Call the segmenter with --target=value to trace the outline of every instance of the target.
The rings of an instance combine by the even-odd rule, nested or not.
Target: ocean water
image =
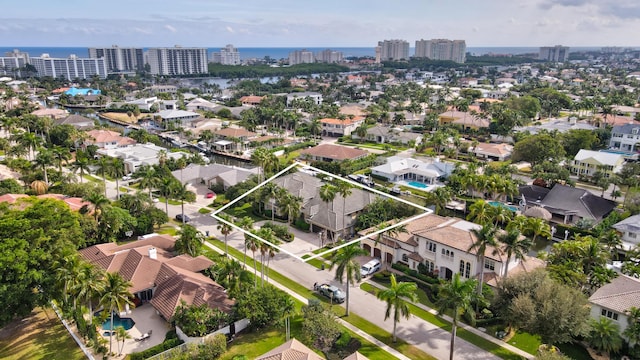
[[[47,52],[51,57],[67,57],[72,54],[82,57],[88,57],[88,47],[35,47],[5,46],[0,48],[0,56],[15,49],[29,53],[30,56],[39,56]],[[263,58],[268,56],[274,59],[278,59],[287,58],[290,52],[303,49],[303,47],[238,47],[241,59]],[[533,53],[538,53],[539,47],[467,47],[467,52],[473,55],[496,54],[510,54],[515,55]],[[375,56],[375,51],[374,47],[331,47],[330,49],[343,52],[345,57]],[[583,51],[598,50],[602,47],[571,47],[570,52]],[[327,47],[308,47],[304,49],[317,53],[328,48]],[[208,48],[208,53],[219,51],[220,48]],[[414,48],[410,48],[410,54],[414,54]]]

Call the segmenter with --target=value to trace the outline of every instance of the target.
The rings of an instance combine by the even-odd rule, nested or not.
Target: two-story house
[[[627,313],[631,307],[640,308],[640,279],[638,279],[621,274],[616,278],[612,279],[610,283],[604,285],[591,295],[589,300],[591,307],[590,317],[597,320],[601,317],[606,317],[619,326],[620,335],[622,335],[628,325],[628,318]]]
[[[355,130],[359,126],[364,122],[364,118],[356,116],[357,117],[348,117],[344,119],[326,118],[321,119],[320,122],[322,126],[322,134],[325,136],[337,137],[346,136],[350,136]]]
[[[257,133],[252,132],[242,128],[227,127],[214,132],[215,140],[214,145],[216,150],[225,152],[230,151],[243,151],[247,149],[251,140],[257,136]]]
[[[625,160],[623,155],[619,154],[581,149],[575,156],[572,165],[571,172],[579,176],[592,177],[596,172],[600,172],[604,173],[605,177],[609,177],[621,170]]]
[[[469,250],[477,240],[476,236],[472,230],[478,230],[482,226],[460,219],[443,217],[435,215],[429,215],[410,222],[406,225],[406,231],[392,236],[385,235],[376,243],[376,237],[366,238],[362,241],[363,248],[373,256],[382,259],[386,263],[400,262],[406,264],[412,269],[418,269],[418,265],[422,263],[430,273],[437,274],[440,278],[451,279],[454,273],[459,273],[462,278],[477,278],[484,272],[484,281],[495,287],[499,278],[520,271],[529,271],[545,264],[541,261],[534,258],[526,257],[524,262],[514,258],[509,261],[507,270],[506,254],[502,249],[489,246],[485,249],[484,271],[482,271],[476,250]],[[361,234],[365,235],[374,229],[362,230]]]
[[[627,251],[639,245],[640,245],[640,215],[633,215],[611,226],[621,234],[622,246],[622,250]]]
[[[129,146],[137,143],[134,139],[124,136],[122,136],[119,132],[101,129],[94,129],[96,130],[87,131],[88,138],[84,140],[83,145],[86,146],[90,145],[94,145],[101,149],[110,149]]]
[[[612,150],[621,151],[630,153],[634,153],[638,151],[637,145],[640,141],[640,125],[634,124],[624,124],[626,125],[615,126],[612,128],[610,142],[608,147]]]
[[[324,161],[328,162],[350,160],[355,160],[371,154],[365,150],[353,148],[345,146],[330,144],[321,144],[314,147],[301,150],[299,152],[302,159],[314,161]]]
[[[297,99],[302,99],[312,101],[315,105],[319,106],[322,104],[323,100],[322,94],[317,92],[298,92],[296,93],[290,93],[286,95],[286,107],[290,107],[293,102]]]

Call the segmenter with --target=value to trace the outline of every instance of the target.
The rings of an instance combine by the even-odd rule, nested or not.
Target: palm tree
[[[254,164],[258,166],[259,171],[258,176],[258,183],[262,183],[262,175],[264,174],[265,170],[264,168],[268,153],[267,149],[262,147],[260,147],[255,149],[251,155],[251,160]]]
[[[123,326],[117,326],[115,330],[116,339],[118,344],[118,354],[121,355],[124,348],[125,341],[132,338],[128,333]],[[120,341],[122,341],[122,345],[120,347]]]
[[[491,213],[493,206],[483,200],[478,200],[468,207],[470,211],[467,216],[467,220],[471,220],[476,223],[481,225],[485,225],[491,223],[492,218],[491,217]]]
[[[410,282],[397,282],[394,274],[392,274],[390,278],[390,286],[377,294],[377,298],[387,302],[385,317],[386,321],[391,315],[392,310],[393,312],[393,331],[392,335],[394,344],[397,340],[396,335],[396,330],[397,324],[402,316],[408,319],[410,315],[410,310],[408,304],[404,299],[407,298],[413,302],[417,301],[417,294],[416,296],[417,284]]]
[[[179,188],[179,183],[175,181],[175,179],[171,177],[165,177],[161,179],[158,185],[158,189],[160,194],[160,196],[164,197],[165,201],[165,211],[168,216],[168,204],[169,198],[176,193],[178,186]]]
[[[635,307],[631,307],[626,313],[627,317],[628,325],[623,334],[628,340],[630,346],[637,346],[640,342],[640,308]]]
[[[478,287],[478,296],[482,296],[482,287],[484,279],[485,257],[485,253],[488,247],[494,247],[494,253],[497,253],[497,243],[495,237],[496,229],[490,225],[485,225],[480,229],[472,229],[472,233],[476,238],[474,242],[467,251],[476,251],[476,255],[480,268]]]
[[[590,323],[591,329],[589,333],[589,342],[592,347],[599,351],[602,351],[608,354],[618,352],[622,346],[623,341],[619,333],[619,326],[607,317],[602,316],[597,320],[591,318]]]
[[[517,260],[524,261],[527,254],[533,244],[531,240],[524,236],[517,230],[513,230],[502,233],[497,239],[502,243],[503,250],[506,254],[504,277],[506,278],[508,273],[510,260],[511,260],[512,256]]]
[[[74,288],[78,279],[78,274],[80,270],[80,258],[75,254],[69,254],[64,256],[57,262],[56,271],[56,279],[62,286],[63,303],[68,306],[68,299],[71,292],[70,289]]]
[[[258,248],[261,254],[261,286],[264,286],[264,278],[265,274],[264,269],[265,255],[267,255],[269,250],[270,245],[265,242],[266,241],[273,243],[275,240],[275,236],[272,229],[263,227],[258,230],[258,236],[265,241],[259,241],[259,246]]]
[[[622,240],[620,234],[615,229],[611,229],[600,236],[599,240],[609,251],[615,259],[619,259],[619,250],[622,249]]]
[[[431,194],[431,199],[434,203],[435,207],[435,214],[439,214],[440,209],[441,211],[452,198],[452,194],[451,190],[447,187],[438,187],[428,194]]]
[[[154,167],[149,165],[141,167],[136,173],[135,177],[139,179],[139,183],[140,189],[148,189],[149,194],[149,198],[152,199],[152,191],[154,187],[158,185],[160,179]]]
[[[30,132],[23,131],[16,133],[12,136],[12,140],[16,141],[20,146],[28,150],[29,156],[29,160],[33,160],[34,156],[34,151],[37,146],[42,142],[42,139],[35,134]]]
[[[347,282],[346,291],[346,316],[349,316],[349,301],[350,285],[355,285],[355,281],[360,281],[361,277],[360,269],[360,265],[356,260],[356,256],[367,255],[369,254],[362,248],[358,244],[354,243],[338,250],[334,255],[331,261],[330,269],[337,265],[335,276],[335,279],[339,281],[342,284],[345,277]]]
[[[337,190],[335,186],[329,183],[326,183],[320,187],[319,195],[321,200],[326,203],[327,209],[327,222],[329,225],[330,213],[330,203],[336,198]],[[331,232],[330,231],[328,226],[327,233]],[[321,245],[324,246],[324,244]]]
[[[78,298],[84,297],[87,303],[89,311],[89,323],[92,323],[93,315],[93,299],[104,291],[104,280],[105,272],[95,267],[94,265],[87,262],[81,262],[78,280]]]
[[[548,223],[542,219],[529,217],[528,219],[523,232],[527,235],[533,235],[532,242],[535,243],[537,236],[542,236],[543,238],[550,239],[552,235],[551,232],[551,228]]]
[[[248,216],[244,216],[238,223],[238,226],[244,230],[249,231],[253,229],[253,226],[254,222],[252,218]],[[243,264],[246,269],[246,259],[247,243],[247,239],[252,237],[248,236],[245,232],[244,237],[245,237],[244,252]]]
[[[80,182],[83,183],[84,174],[89,171],[89,167],[90,163],[88,157],[84,153],[78,152],[76,152],[76,159],[71,168],[74,173],[79,171],[80,173]]]
[[[472,279],[461,281],[460,274],[455,273],[451,281],[443,284],[439,286],[438,299],[436,304],[439,314],[443,314],[448,310],[453,310],[450,346],[450,354],[449,359],[453,360],[455,345],[455,341],[458,322],[462,314],[466,314],[469,319],[473,322],[475,321],[475,313],[472,306],[474,300],[474,289],[476,286],[476,280]]]
[[[341,196],[343,199],[343,205],[341,219],[342,217],[342,222],[341,226],[343,227],[342,231],[344,232],[344,223],[344,219],[347,215],[346,206],[346,198],[352,194],[352,190],[353,186],[349,183],[345,181],[338,181],[336,185],[335,184],[336,190],[336,194]],[[336,229],[338,225],[336,222]]]
[[[225,251],[225,256],[228,257],[227,236],[233,231],[233,227],[230,225],[224,222],[219,222],[217,228],[217,230],[221,232],[220,233],[224,235]],[[224,214],[220,214],[220,218],[226,221],[231,222],[231,219],[229,215]]]
[[[270,261],[276,254],[280,252],[280,251],[277,247],[273,246],[267,244],[267,264],[266,277],[267,282],[268,284],[269,280]],[[275,238],[275,234],[273,238],[271,241],[274,245],[278,245],[280,243],[276,237]]]
[[[267,200],[271,202],[271,215],[272,221],[274,221],[275,215],[275,205],[279,196],[281,192],[282,188],[278,187],[278,185],[272,182],[269,182],[263,186],[260,194],[263,202],[266,204]]]
[[[94,192],[85,197],[84,200],[92,204],[94,215],[94,219],[97,221],[99,214],[103,211],[101,210],[111,202],[106,198],[103,194]]]
[[[54,156],[56,164],[57,164],[59,172],[62,173],[62,163],[67,161],[71,159],[71,154],[68,148],[56,145],[52,148],[52,152]]]
[[[101,156],[101,157],[97,159],[97,163],[98,167],[97,171],[101,174],[103,180],[104,192],[105,196],[107,196],[107,190],[106,175],[109,171],[109,167],[111,166],[109,158],[104,156]]]
[[[278,201],[279,206],[281,211],[287,215],[287,220],[289,227],[293,222],[299,215],[301,211],[301,207],[303,199],[285,191],[283,196]]]
[[[117,198],[120,199],[120,194],[119,181],[121,177],[125,175],[125,170],[124,161],[119,158],[115,157],[111,158],[110,165],[108,168],[108,175],[114,178],[116,182],[116,186]]]
[[[193,257],[197,257],[201,251],[202,245],[204,242],[204,235],[194,227],[190,225],[183,224],[178,233],[179,236],[175,243],[175,251],[181,254],[185,253]]]
[[[47,168],[49,166],[53,163],[53,156],[52,151],[42,147],[39,149],[35,159],[35,164],[39,167],[41,167],[43,171],[44,181],[48,186],[49,184]]]
[[[114,334],[114,313],[116,310],[120,312],[122,311],[126,304],[132,306],[134,305],[131,299],[132,296],[128,289],[133,285],[131,283],[125,280],[117,273],[107,273],[105,279],[105,285],[104,290],[100,299],[100,304],[110,312],[110,329],[111,329],[109,337],[110,343],[109,348],[109,352],[112,353],[112,338]]]
[[[248,249],[252,251],[253,262],[254,272],[254,287],[257,287],[257,265],[255,253],[260,247],[262,242],[254,237],[249,235],[245,235],[245,249],[249,248]],[[250,232],[256,236],[260,236],[257,230],[251,229]],[[245,263],[246,266],[246,260]]]
[[[317,118],[313,118],[308,124],[308,128],[310,133],[313,137],[314,141],[314,143],[317,143],[317,135],[321,132],[322,128],[321,121]]]

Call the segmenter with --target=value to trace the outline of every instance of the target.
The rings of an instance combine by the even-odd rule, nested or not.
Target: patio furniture
[[[145,333],[139,337],[134,338],[135,341],[143,341],[149,339],[152,333],[152,330],[150,330],[146,333]]]

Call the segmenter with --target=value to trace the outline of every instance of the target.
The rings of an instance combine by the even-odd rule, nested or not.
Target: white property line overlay
[[[320,169],[300,163],[297,161],[277,173],[222,207],[211,214],[212,217],[218,221],[226,224],[248,236],[267,244],[280,251],[303,262],[306,262],[338,250],[342,248],[361,241],[365,239],[369,239],[377,235],[388,231],[394,228],[402,226],[412,221],[416,220],[432,213],[432,210],[413,203],[404,199],[393,196],[376,189],[365,186],[348,178],[344,178]],[[414,207],[423,211],[423,213],[414,216],[403,220],[399,222],[367,234],[361,237],[327,250],[318,254],[314,254],[306,258],[301,257],[284,249],[279,246],[264,239],[251,232],[244,229],[218,215],[220,213],[225,210],[271,181],[281,176],[293,168],[299,166],[304,166],[312,169],[312,170],[340,181],[344,181],[363,189],[405,204]]]

